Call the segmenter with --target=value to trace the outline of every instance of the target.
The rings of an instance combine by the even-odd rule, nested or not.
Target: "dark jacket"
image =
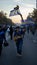
[[[4,35],[4,31],[0,31],[0,44],[3,44]]]

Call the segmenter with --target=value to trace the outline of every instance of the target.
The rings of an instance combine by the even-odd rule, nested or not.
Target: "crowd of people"
[[[11,24],[10,28],[9,26],[8,28],[7,25],[2,25],[4,26],[0,26],[0,57],[2,53],[2,45],[4,44],[6,47],[8,45],[5,34],[6,34],[7,29],[9,28],[8,34],[9,33],[11,41],[13,39],[15,41],[17,50],[17,55],[21,56],[22,54],[22,52],[23,40],[26,30],[28,34],[30,30],[31,34],[32,32],[32,36],[33,34],[34,36],[37,29],[37,25],[31,26],[33,25],[28,25],[27,27],[23,26],[21,29],[21,26],[16,26],[14,29]],[[4,41],[4,42],[3,43],[3,41]]]

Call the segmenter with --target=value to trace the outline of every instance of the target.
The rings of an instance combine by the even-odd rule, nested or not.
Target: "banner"
[[[15,9],[10,11],[10,15],[8,16],[12,16],[19,15],[20,12],[19,9]]]

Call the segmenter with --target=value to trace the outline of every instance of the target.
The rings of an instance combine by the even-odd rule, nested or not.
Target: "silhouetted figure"
[[[35,28],[37,31],[37,24],[35,24]]]
[[[13,31],[12,24],[9,29],[10,29],[10,33],[11,41],[13,36]]]
[[[30,30],[32,34],[33,35],[34,35],[36,31],[35,26],[35,25],[31,26],[30,25]]]
[[[27,30],[28,35],[29,34],[29,30],[30,26],[28,23]]]

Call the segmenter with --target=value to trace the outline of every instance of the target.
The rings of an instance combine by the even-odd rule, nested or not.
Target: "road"
[[[6,47],[3,46],[2,54],[0,58],[0,65],[37,65],[37,43],[35,43],[34,44],[33,39],[36,39],[37,36],[33,36],[30,32],[28,35],[27,31],[23,40],[23,51],[22,49],[23,53],[22,51],[22,57],[17,57],[16,46],[14,41],[9,39],[8,41],[9,45],[10,46]]]

